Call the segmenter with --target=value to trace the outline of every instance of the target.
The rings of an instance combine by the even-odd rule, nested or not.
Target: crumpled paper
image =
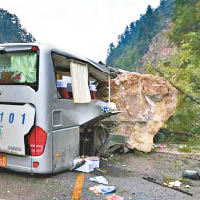
[[[108,185],[108,183],[107,179],[103,176],[94,176],[96,177],[91,177],[89,180],[93,182],[100,183],[98,184]]]
[[[112,193],[116,191],[116,187],[112,186],[100,185],[95,185],[97,186],[93,186],[89,188],[89,191],[93,192],[95,194],[108,194]]]

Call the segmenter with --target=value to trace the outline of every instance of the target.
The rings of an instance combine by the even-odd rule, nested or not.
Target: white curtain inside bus
[[[91,97],[89,88],[88,83],[88,66],[85,64],[84,64],[77,62],[71,61],[70,66],[71,75],[72,79],[72,90],[74,103],[88,103],[91,101]]]

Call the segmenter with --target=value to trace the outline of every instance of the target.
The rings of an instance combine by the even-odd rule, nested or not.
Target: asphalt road
[[[98,175],[104,175],[107,179],[110,185],[116,186],[116,194],[121,196],[128,200],[134,199],[139,200],[195,200],[200,200],[200,180],[192,180],[188,179],[184,181],[180,188],[193,194],[192,197],[175,190],[152,183],[147,181],[142,178],[148,176],[153,178],[160,183],[168,179],[181,180],[182,176],[182,173],[185,169],[198,170],[200,166],[199,156],[193,155],[180,155],[161,153],[154,153],[137,155],[132,153],[128,153],[130,154],[116,155],[107,160],[101,160],[101,164],[100,169],[105,172],[97,171],[84,174],[84,182],[81,197],[82,200],[101,200],[106,198],[106,195],[96,195],[89,191],[89,187],[96,185],[98,185],[88,180],[89,178]],[[72,192],[75,185],[77,175],[81,172],[71,172],[67,171],[58,174],[45,176],[39,176],[17,173],[1,169],[0,172],[0,200],[70,200],[72,196]],[[190,190],[184,187],[186,184],[190,186]]]

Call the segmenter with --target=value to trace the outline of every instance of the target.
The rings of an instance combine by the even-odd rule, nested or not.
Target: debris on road
[[[77,163],[83,162],[83,160],[85,161],[84,164],[77,168],[75,168],[76,171],[85,172],[87,173],[90,172],[94,171],[94,167],[92,162],[91,161],[87,161],[85,160],[80,158],[76,158],[78,159],[75,159],[73,164],[75,167]]]
[[[90,158],[89,156],[83,159],[85,160],[88,161],[86,160],[92,161],[94,168],[99,168],[100,166],[100,161],[99,157],[95,156],[91,156]]]
[[[72,171],[80,167],[85,164],[86,161],[82,159],[83,160],[78,161],[73,163],[73,166],[68,170]]]
[[[77,171],[85,172],[86,173],[94,171],[97,168],[99,168],[99,158],[97,157],[88,157],[84,158],[76,158],[73,162],[73,167],[70,169],[73,169]]]
[[[182,183],[180,181],[176,180],[177,181],[172,181],[168,183],[168,187],[180,187]]]
[[[175,190],[181,192],[190,196],[192,196],[194,195],[190,193],[176,187],[169,187],[167,183],[162,183],[164,184],[157,182],[154,178],[148,177],[143,177],[143,179],[156,184],[158,185],[167,187]]]
[[[97,186],[93,186],[89,188],[89,191],[93,192],[95,194],[107,194],[114,193],[116,191],[116,187],[112,186],[98,185]]]
[[[183,177],[186,178],[187,178],[191,179],[196,180],[200,179],[200,175],[199,175],[198,171],[190,170],[185,170],[183,173]]]
[[[124,200],[124,197],[119,196],[115,194],[113,194],[108,196],[107,195],[106,200]]]
[[[90,181],[94,182],[105,185],[108,185],[108,183],[107,179],[103,176],[95,176],[97,177],[93,177],[89,179]]]
[[[184,187],[189,189],[191,187],[188,185],[184,185],[186,186]]]

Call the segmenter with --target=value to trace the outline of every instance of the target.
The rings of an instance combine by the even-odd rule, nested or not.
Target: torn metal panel
[[[110,133],[110,132],[109,128],[105,125],[104,125],[102,120],[103,120],[109,117],[117,114],[121,112],[119,111],[112,111],[107,113],[106,113],[96,117],[87,122],[81,126],[80,143],[81,141],[80,148],[80,155],[94,155],[99,154],[104,155],[107,153],[106,150],[106,146],[109,142],[110,138],[109,139]]]

